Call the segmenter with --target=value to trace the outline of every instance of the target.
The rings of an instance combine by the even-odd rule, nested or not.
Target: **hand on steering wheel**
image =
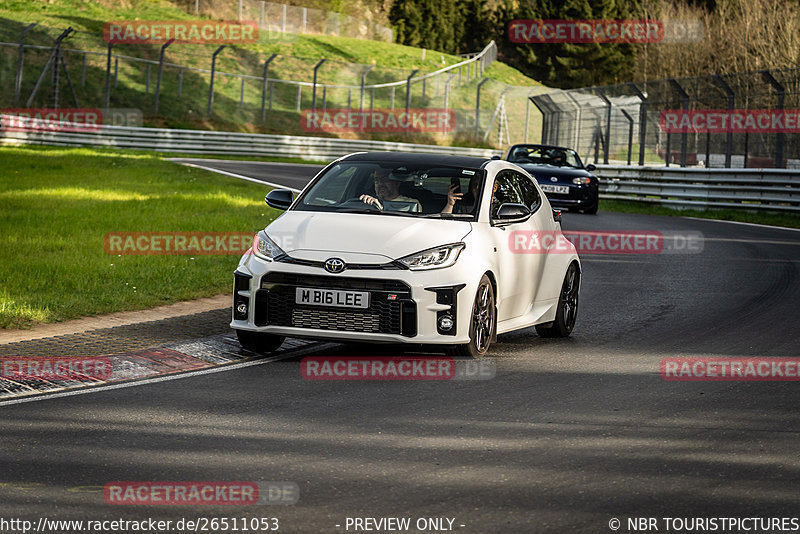
[[[370,195],[364,194],[359,197],[359,199],[366,204],[371,205],[376,207],[382,211],[383,207],[378,199]]]

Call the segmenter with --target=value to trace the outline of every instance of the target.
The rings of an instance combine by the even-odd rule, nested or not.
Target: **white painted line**
[[[88,387],[76,390],[65,391],[49,394],[45,394],[4,401],[0,400],[0,408],[6,406],[72,396],[126,388],[186,378],[255,366],[291,358],[298,356],[297,350],[288,354],[252,361],[223,365],[195,371],[190,371],[116,384],[111,384],[104,386]]]
[[[210,158],[165,158],[170,161],[189,165],[188,161],[194,161],[218,163],[222,162],[254,164],[269,166],[287,166],[323,168],[326,164],[308,163],[272,162],[268,162],[244,160],[233,160]]]
[[[300,190],[283,185],[249,177],[234,173],[200,165],[189,163],[179,163],[182,165],[193,167],[213,172],[248,181],[281,189],[287,189],[295,193],[300,193]]]
[[[719,219],[710,219],[694,217],[685,217],[684,215],[683,219],[717,222],[722,223],[734,224],[757,227],[791,231],[800,232],[800,228],[793,228],[770,225],[761,224],[736,221],[731,221]]]

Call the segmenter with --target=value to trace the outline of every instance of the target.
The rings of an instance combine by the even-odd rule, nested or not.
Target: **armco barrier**
[[[213,131],[146,128],[111,126],[102,126],[95,131],[75,132],[30,130],[18,131],[0,129],[0,144],[6,145],[23,144],[37,144],[67,146],[107,147],[193,154],[221,154],[251,156],[284,157],[331,160],[349,153],[363,151],[389,151],[484,157],[499,155],[499,151],[488,149],[441,146],[378,141],[312,137],[237,133]]]
[[[196,130],[180,130],[113,126],[103,126],[94,131],[83,132],[43,131],[16,131],[0,129],[0,145],[29,144],[106,147],[198,154],[219,154],[331,160],[349,153],[363,151],[389,151],[484,157],[500,155],[500,151],[487,149],[414,144],[394,142],[294,136],[251,134]],[[800,211],[800,172],[778,169],[701,169],[602,165],[595,172],[600,178],[601,198],[657,203],[679,208],[726,208]]]
[[[700,209],[717,208],[756,209],[782,211],[800,211],[800,172],[781,169],[717,169],[611,166],[598,166],[595,172],[600,179],[601,198],[629,200],[662,204],[674,207]]]

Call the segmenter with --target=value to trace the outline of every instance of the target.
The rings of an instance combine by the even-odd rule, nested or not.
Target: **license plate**
[[[546,193],[567,194],[569,193],[569,186],[561,186],[546,184],[541,185],[542,190]]]
[[[296,303],[299,304],[353,308],[369,308],[369,292],[364,292],[322,289],[314,288],[296,288]]]

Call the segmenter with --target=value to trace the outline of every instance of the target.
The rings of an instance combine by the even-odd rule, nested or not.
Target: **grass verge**
[[[105,253],[104,237],[107,232],[163,232],[186,231],[255,233],[278,214],[263,203],[264,186],[166,162],[157,155],[143,152],[40,147],[4,148],[0,152],[0,166],[4,171],[0,186],[0,248],[0,275],[4,283],[0,292],[0,328],[25,328],[36,322],[55,322],[77,317],[145,308],[227,292],[239,255],[178,255],[118,256]]]

